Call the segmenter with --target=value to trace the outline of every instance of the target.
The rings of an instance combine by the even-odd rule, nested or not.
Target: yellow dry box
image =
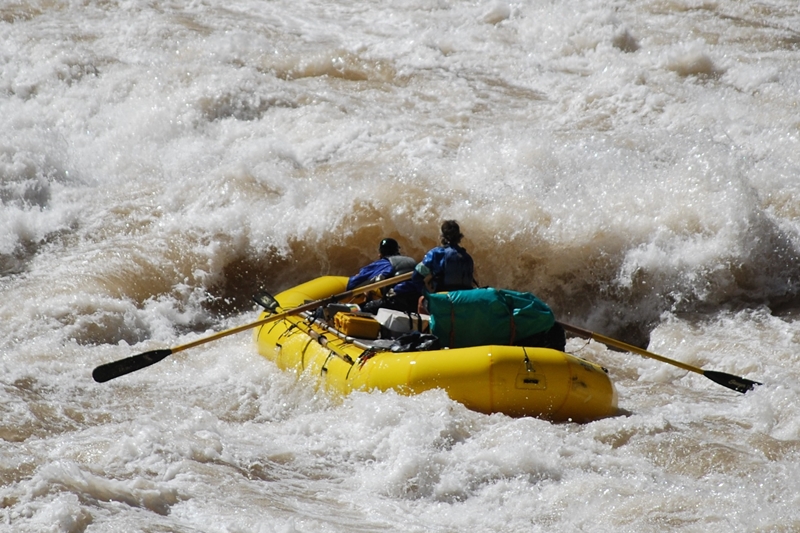
[[[335,314],[334,319],[336,329],[349,336],[367,339],[376,339],[380,331],[381,324],[370,314],[366,313],[355,313],[339,312]]]

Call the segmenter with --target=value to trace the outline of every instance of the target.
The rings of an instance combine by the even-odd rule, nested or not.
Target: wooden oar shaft
[[[334,303],[360,294],[405,281],[410,279],[414,272],[409,273],[393,277],[337,294],[327,298],[310,302],[280,313],[266,317],[257,321],[232,328],[214,334],[170,349],[173,353],[184,350],[234,334],[251,329],[295,315],[318,308],[329,303]]]
[[[584,338],[591,339],[606,345],[611,346],[630,352],[634,353],[666,363],[676,366],[685,370],[697,373],[702,375],[705,371],[700,368],[659,355],[626,343],[582,328],[561,322],[559,322],[564,329]]]
[[[334,303],[354,296],[395,284],[411,279],[413,272],[409,272],[347,291],[322,299],[310,302],[280,313],[274,314],[259,320],[210,335],[170,349],[164,349],[147,352],[101,365],[95,368],[93,372],[93,378],[98,382],[104,382],[149,366],[174,353],[184,350],[272,322],[280,320],[330,303]]]
[[[748,392],[761,383],[738,376],[722,372],[707,370],[665,357],[617,340],[582,328],[559,322],[564,329],[581,337],[595,340],[604,344],[660,361],[702,375],[718,384],[735,391],[742,393]]]
[[[175,353],[231,335],[257,327],[264,324],[282,319],[293,314],[289,311],[270,316],[260,320],[239,326],[213,334],[207,337],[201,338],[191,342],[171,348],[171,352]]]

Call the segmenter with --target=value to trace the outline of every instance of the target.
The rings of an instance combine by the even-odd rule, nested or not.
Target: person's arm
[[[420,263],[415,271],[415,274],[419,274],[419,277],[424,285],[428,292],[435,292],[431,282],[433,278],[432,274],[425,266]]]
[[[417,280],[421,278],[426,289],[430,292],[434,291],[432,284],[434,273],[431,267],[435,264],[435,257],[436,248],[427,252],[423,259],[415,268],[415,273],[412,280],[416,278]]]

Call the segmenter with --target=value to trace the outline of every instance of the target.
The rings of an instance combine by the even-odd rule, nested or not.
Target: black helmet
[[[399,245],[396,240],[390,238],[386,238],[381,241],[379,247],[379,251],[380,255],[386,257],[390,256],[399,255]]]

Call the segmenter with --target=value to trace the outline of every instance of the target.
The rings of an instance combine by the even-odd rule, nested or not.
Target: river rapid
[[[795,0],[326,1],[316,0],[10,0],[0,7],[0,532],[315,532],[800,532],[800,123],[800,15]],[[764,384],[743,395],[673,365],[570,337],[567,350],[607,367],[620,397],[620,416],[580,424],[472,413],[437,390],[416,396],[363,392],[339,399],[314,390],[310,377],[283,372],[258,354],[247,332],[174,354],[156,365],[99,385],[91,379],[93,367],[141,352],[179,345],[258,318],[250,296],[262,287],[274,293],[322,274],[349,275],[376,256],[378,240],[393,236],[416,259],[437,243],[440,222],[459,220],[481,284],[532,292],[551,304],[558,318],[703,369],[732,373]]]

